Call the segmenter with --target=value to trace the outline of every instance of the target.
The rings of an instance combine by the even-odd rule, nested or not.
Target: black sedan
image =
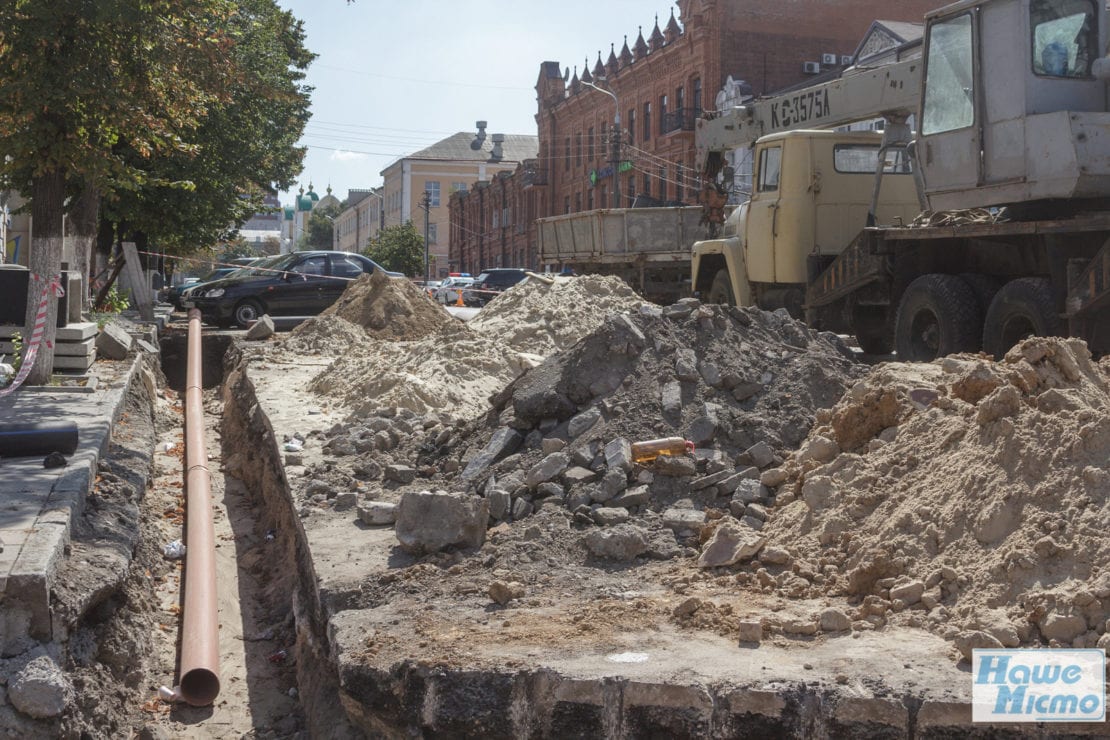
[[[186,306],[198,308],[205,322],[222,326],[236,325],[244,329],[264,314],[275,316],[309,316],[318,314],[336,301],[350,282],[362,275],[385,269],[361,254],[329,251],[295,252],[264,261],[238,271],[234,275],[200,286],[190,291],[185,300]],[[385,271],[387,275],[404,277],[399,273]]]

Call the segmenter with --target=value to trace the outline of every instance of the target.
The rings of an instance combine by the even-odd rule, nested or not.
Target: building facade
[[[937,0],[844,0],[834,3],[821,0],[677,0],[677,11],[662,25],[657,17],[649,33],[639,28],[632,42],[625,36],[622,45],[570,69],[557,62],[542,62],[537,83],[539,154],[528,177],[516,176],[504,185],[518,190],[510,199],[533,202],[537,218],[608,207],[695,204],[700,185],[695,156],[694,125],[702,112],[801,83],[850,64],[861,41],[877,18],[919,23]],[[451,234],[460,241],[451,259],[465,265],[476,254],[486,260],[480,267],[511,264],[520,254],[535,255],[534,229],[524,227],[505,241],[505,252],[498,252],[483,230],[467,227]],[[461,202],[452,210],[472,222],[479,218],[476,204]],[[480,218],[492,224],[494,212],[488,209]],[[493,209],[483,196],[483,207]]]
[[[430,274],[435,280],[458,268],[450,260],[453,233],[450,228],[449,203],[453,193],[488,184],[502,173],[512,173],[522,162],[536,158],[537,137],[529,135],[486,134],[485,122],[479,122],[477,132],[459,132],[417,152],[399,159],[381,172],[384,185],[373,190],[351,191],[343,209],[336,220],[336,240],[339,248],[352,251],[364,251],[369,241],[376,237],[381,228],[400,225],[410,221],[422,236],[425,231],[424,197],[428,193],[427,224]]]

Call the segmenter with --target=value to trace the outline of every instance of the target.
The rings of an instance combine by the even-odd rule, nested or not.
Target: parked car
[[[183,294],[191,288],[201,284],[222,278],[238,270],[238,267],[223,267],[213,270],[201,278],[187,277],[180,283],[163,289],[161,300],[172,304],[176,309],[180,310],[184,309],[183,301]]]
[[[471,287],[474,283],[474,278],[467,276],[450,276],[443,280],[433,295],[434,299],[441,304],[452,305],[457,303],[459,295],[463,288]]]
[[[335,302],[353,278],[380,270],[393,277],[404,277],[401,273],[386,271],[372,260],[360,254],[329,251],[301,251],[263,260],[224,278],[194,288],[185,299],[185,304],[199,309],[205,322],[221,326],[236,325],[244,329],[264,314],[275,316],[315,316]]]
[[[527,278],[526,270],[519,268],[492,268],[483,271],[474,281],[472,289],[464,291],[464,303],[468,306],[483,306],[495,297],[497,293],[502,292]]]

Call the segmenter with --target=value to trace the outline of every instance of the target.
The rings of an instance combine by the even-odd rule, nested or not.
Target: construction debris
[[[1094,364],[1083,341],[1036,337],[1023,342],[998,363],[980,356],[952,356],[927,365],[891,364],[879,366],[830,410],[821,412],[808,440],[783,468],[785,480],[777,492],[779,508],[764,531],[770,545],[790,554],[799,594],[847,596],[855,603],[854,624],[867,629],[891,623],[930,628],[955,641],[965,655],[973,647],[1035,645],[1105,648],[1110,640],[1104,631],[1110,612],[1110,559],[1108,498],[1110,494],[1110,429],[1104,422],[1110,412],[1107,364]],[[813,453],[830,443],[842,450],[830,457]],[[760,587],[755,574],[743,578],[748,586]]]

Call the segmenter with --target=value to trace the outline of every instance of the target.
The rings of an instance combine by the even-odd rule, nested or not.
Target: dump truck
[[[1081,336],[1096,354],[1110,350],[1110,118],[1107,105],[1110,59],[1105,59],[1109,26],[1105,4],[1092,0],[963,0],[927,14],[920,55],[879,66],[849,68],[839,79],[755,100],[697,123],[698,159],[706,179],[714,182],[725,169],[725,154],[741,147],[753,147],[754,175],[752,197],[723,222],[719,235],[692,245],[691,288],[709,300],[789,310],[815,328],[854,334],[865,351],[885,354],[894,349],[902,360],[929,360],[952,352],[984,350],[998,357],[1027,335]],[[827,130],[865,119],[883,119],[885,127],[848,160],[851,143]],[[867,157],[873,161],[870,176],[848,171]],[[916,205],[907,200],[908,184],[914,185]]]
[[[689,293],[690,247],[696,241],[707,238],[710,232],[702,221],[702,208],[674,206],[621,209],[602,209],[537,219],[540,264],[557,271],[569,269],[579,274],[618,275],[651,301],[672,302]]]

